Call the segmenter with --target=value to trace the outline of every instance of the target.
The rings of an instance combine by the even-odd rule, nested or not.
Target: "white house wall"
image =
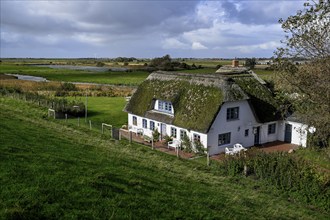
[[[153,130],[150,129],[150,121],[154,121],[155,125],[155,130],[156,128],[160,134],[161,132],[161,124],[165,124],[164,123],[154,120],[150,120],[150,119],[131,114],[129,112],[128,117],[128,127],[129,131],[131,131],[135,133],[139,130],[138,129],[143,131],[143,135],[147,136],[152,137]],[[189,131],[186,129],[172,125],[168,124],[166,124],[166,135],[170,136],[171,134],[171,128],[173,127],[177,129],[177,138],[173,138],[181,141],[180,136],[180,130],[185,130],[187,135],[191,141],[192,140],[193,140],[194,133],[200,135],[200,139],[201,145],[202,143],[205,148],[207,145],[207,134],[202,133],[191,130]],[[147,128],[143,128],[142,122],[143,118],[147,120]],[[134,115],[137,119],[137,125],[133,125],[133,117]]]
[[[211,127],[208,134],[208,142],[209,152],[211,155],[220,153],[225,151],[225,147],[232,147],[233,144],[240,143],[245,147],[249,147],[254,145],[254,140],[253,127],[259,125],[255,119],[253,112],[251,110],[249,103],[246,101],[240,101],[236,102],[227,102],[222,105],[221,109]],[[227,121],[227,108],[233,108],[235,107],[239,107],[239,119],[235,120],[231,120]],[[225,145],[218,146],[218,134],[228,133],[230,131],[231,135],[230,143]],[[250,130],[248,136],[245,136],[245,131],[246,129]]]
[[[278,140],[278,135],[280,130],[279,127],[279,123],[276,121],[272,122],[271,122],[263,124],[260,127],[260,144],[266,143],[268,142],[272,142]],[[276,124],[275,134],[268,134],[268,126],[271,124]]]
[[[292,126],[292,130],[291,143],[294,144],[304,147],[308,146],[307,145],[307,138],[308,130],[307,132],[308,126],[298,122],[287,121],[283,121],[280,123],[280,128],[278,140],[284,141],[285,137],[285,124],[289,124]]]

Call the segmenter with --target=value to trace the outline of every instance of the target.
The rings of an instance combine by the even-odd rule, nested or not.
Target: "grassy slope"
[[[149,73],[141,71],[127,72],[109,72],[111,71],[103,72],[97,72],[78,70],[58,69],[54,69],[46,67],[31,66],[8,64],[0,64],[0,73],[8,73],[17,74],[38,76],[47,78],[49,80],[61,81],[74,82],[85,82],[100,83],[105,84],[136,85],[142,82],[149,74]]]
[[[118,144],[104,139],[97,133],[86,133],[64,125],[58,122],[49,121],[41,118],[45,114],[45,110],[41,111],[21,102],[0,97],[0,137],[0,218],[129,218],[140,219],[147,217],[152,219],[159,218],[223,218],[227,219],[238,218],[250,219],[271,218],[283,218],[326,219],[326,215],[289,201],[251,179],[234,179],[221,177],[193,161],[183,161],[171,156],[137,145],[130,145],[124,142]]]

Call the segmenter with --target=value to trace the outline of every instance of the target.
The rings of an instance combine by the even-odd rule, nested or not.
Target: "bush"
[[[289,194],[304,202],[324,209],[328,211],[330,210],[329,204],[330,194],[330,180],[321,176],[304,160],[300,158],[296,158],[291,156],[286,153],[268,154],[262,153],[252,154],[245,155],[246,157],[233,156],[235,157],[226,158],[220,166],[220,168],[223,174],[232,176],[243,175],[245,165],[248,169],[250,175],[253,175],[259,179],[264,181]]]
[[[157,129],[155,129],[152,134],[153,138],[155,142],[159,141],[160,134]]]

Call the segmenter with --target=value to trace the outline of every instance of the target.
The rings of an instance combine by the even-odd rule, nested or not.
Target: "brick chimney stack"
[[[239,67],[239,61],[235,59],[233,60],[232,61],[232,67]]]

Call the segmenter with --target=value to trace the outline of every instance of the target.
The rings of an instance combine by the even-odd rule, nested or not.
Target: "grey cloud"
[[[225,11],[227,16],[227,20],[234,20],[244,24],[271,24],[278,23],[279,18],[285,18],[292,14],[292,11],[298,8],[302,7],[304,1],[299,0],[293,1],[267,1],[263,0],[257,1],[245,1],[247,0],[235,1],[237,0],[231,1],[226,0],[220,2]]]

